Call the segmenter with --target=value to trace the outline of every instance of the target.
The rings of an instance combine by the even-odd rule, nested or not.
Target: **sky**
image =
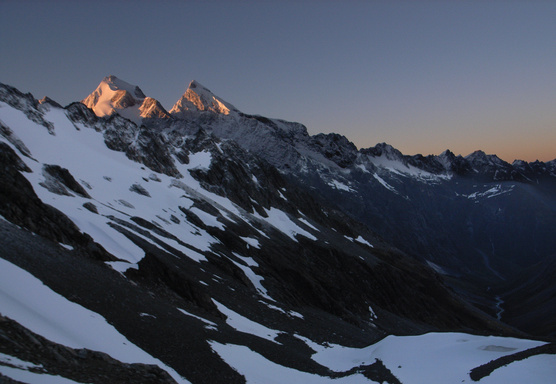
[[[515,159],[548,161],[556,158],[556,0],[500,1],[477,0],[379,1],[286,0],[170,1],[0,0],[0,81],[41,98],[46,95],[64,105],[83,99],[94,90],[105,76],[114,75],[141,88],[146,95],[158,100],[169,110],[194,79],[243,112],[303,123],[311,134],[336,132],[345,136],[359,148],[368,148],[385,141],[406,154],[439,154],[447,149],[464,156],[480,149],[510,162]]]

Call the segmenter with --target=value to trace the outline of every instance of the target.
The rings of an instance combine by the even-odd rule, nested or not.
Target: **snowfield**
[[[510,338],[477,336],[459,333],[431,333],[426,335],[401,337],[389,336],[375,344],[365,348],[351,348],[335,345],[321,346],[304,337],[297,336],[314,350],[313,360],[335,372],[345,372],[360,366],[373,364],[378,358],[402,384],[453,384],[472,381],[469,376],[470,370],[491,360],[543,344],[542,342]],[[376,383],[360,374],[353,374],[343,378],[331,379],[281,366],[268,360],[259,354],[244,346],[211,342],[212,348],[229,364],[246,377],[247,383],[268,384],[277,383]],[[556,376],[556,355],[538,355],[509,365],[494,371],[491,375],[481,379],[478,383],[497,384],[521,384],[525,383],[546,384],[553,383]]]
[[[377,358],[404,384],[455,383],[470,382],[469,372],[474,368],[505,355],[511,354],[544,344],[543,342],[502,337],[488,336],[478,336],[460,333],[431,333],[418,336],[389,336],[377,343],[362,349],[345,347],[338,345],[321,346],[306,339],[302,339],[316,352],[311,358],[334,371],[341,372],[361,365],[372,364]],[[556,375],[556,355],[540,355],[523,361],[523,365],[527,366],[529,361],[535,368],[541,360],[545,365],[545,375],[541,376],[536,372],[523,368],[518,376],[502,374],[506,368],[501,368],[496,376],[483,378],[482,382],[505,384],[512,383],[552,383]]]

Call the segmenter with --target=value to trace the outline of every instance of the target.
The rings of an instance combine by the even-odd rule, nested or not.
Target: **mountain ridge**
[[[221,113],[216,109],[190,110],[181,117],[146,118],[137,123],[115,113],[99,117],[80,101],[63,108],[47,100],[42,103],[4,84],[0,88],[0,228],[4,262],[12,277],[0,279],[0,298],[19,279],[37,287],[35,279],[42,281],[41,296],[69,298],[72,313],[82,313],[77,305],[101,315],[105,332],[116,332],[164,363],[155,363],[179,382],[255,382],[258,376],[241,359],[298,382],[375,382],[378,369],[388,382],[416,376],[398,351],[393,359],[384,351],[399,343],[423,342],[417,350],[425,351],[433,338],[461,357],[465,340],[473,339],[473,364],[465,367],[452,361],[458,382],[467,379],[470,369],[486,363],[493,348],[503,354],[543,344],[509,338],[475,337],[467,333],[527,337],[511,325],[515,315],[504,302],[514,306],[515,293],[502,286],[521,276],[520,285],[530,290],[535,281],[519,272],[531,260],[550,260],[553,244],[554,181],[551,164],[514,164],[528,180],[503,171],[507,163],[475,161],[476,173],[467,159],[447,151],[438,156],[406,156],[385,143],[361,152],[346,137],[336,134],[309,135],[304,125],[237,112]],[[12,307],[2,301],[1,312],[36,334],[44,336],[45,328],[28,323],[18,308],[33,306],[20,288]],[[555,326],[542,315],[544,293],[526,305],[532,317],[543,321],[543,337],[550,337]],[[43,364],[51,374],[58,372],[40,353],[34,352],[34,364]],[[421,356],[419,366],[453,382]],[[13,349],[1,351],[22,360],[31,358]],[[524,253],[523,240],[533,240],[536,248]],[[106,342],[97,344],[94,350],[115,352]],[[130,108],[125,95],[111,106]],[[45,300],[43,319],[54,316]],[[423,335],[417,338],[397,339],[390,335]],[[347,358],[341,367],[321,357],[324,353],[337,363]],[[73,348],[88,348],[88,344],[68,345]],[[341,356],[348,346],[352,357]],[[46,338],[61,343],[54,334]]]
[[[277,119],[270,119],[262,116],[246,115],[240,111],[231,104],[216,95],[196,80],[192,80],[189,84],[185,92],[167,113],[158,101],[157,111],[164,110],[155,114],[149,114],[141,117],[178,118],[188,111],[203,112],[211,112],[226,115],[232,114],[236,115],[247,116],[267,122],[284,121]],[[408,155],[403,155],[400,151],[388,144],[384,143],[379,143],[373,147],[365,148],[359,148],[355,147],[355,151],[361,151],[372,152],[379,155],[385,150],[388,154],[387,156],[400,156],[408,158],[420,159],[432,157],[437,160],[447,152],[452,152],[448,149],[439,155],[431,155],[423,156],[422,154]],[[133,92],[140,92],[137,97],[143,99],[146,97],[138,86],[132,85],[112,75],[104,78],[101,83],[106,82],[115,90],[121,89],[129,94]],[[483,150],[477,150],[465,156],[458,155],[457,158],[461,156],[469,162],[475,161],[480,161],[483,163],[490,161],[498,165],[509,164],[499,158],[495,155],[487,155]],[[90,101],[95,98],[95,91],[82,101],[88,108],[95,104]],[[101,109],[96,115],[100,117],[111,114],[119,109],[126,109],[117,106],[112,109],[110,113],[104,113]],[[547,162],[540,163],[548,163],[553,169],[556,162],[556,158]],[[520,162],[523,160],[515,159],[514,162]],[[120,99],[125,99],[122,95]],[[450,171],[446,167],[445,171]],[[327,136],[325,134],[316,134],[321,135]],[[354,144],[348,141],[352,146]],[[147,98],[153,100],[157,99]]]

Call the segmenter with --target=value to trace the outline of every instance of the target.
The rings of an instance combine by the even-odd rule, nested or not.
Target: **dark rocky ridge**
[[[80,382],[100,384],[108,382],[122,384],[128,383],[149,384],[154,383],[167,384],[176,383],[167,372],[155,365],[135,364],[126,364],[112,358],[106,354],[85,349],[74,349],[52,342],[37,334],[32,332],[10,319],[0,315],[0,352],[7,355],[16,357],[21,360],[35,364],[41,368],[30,368],[29,371],[43,374],[56,375]],[[8,364],[0,362],[3,366]],[[0,375],[3,383],[4,378]]]
[[[516,353],[493,360],[488,363],[472,369],[470,372],[470,378],[474,381],[479,381],[483,378],[490,375],[494,371],[497,369],[517,361],[523,360],[529,357],[542,354],[556,354],[556,344],[552,343],[549,343],[544,345]]]

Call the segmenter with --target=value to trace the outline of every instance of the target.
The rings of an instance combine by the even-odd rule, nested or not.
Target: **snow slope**
[[[322,345],[296,335],[314,350],[313,360],[335,372],[346,372],[361,366],[373,364],[378,358],[402,384],[458,383],[471,381],[469,375],[470,370],[497,358],[544,344],[544,342],[492,336],[488,337],[459,333],[430,333],[419,336],[389,336],[377,343],[364,348],[351,348],[327,343]],[[359,374],[354,374],[344,378],[332,379],[325,378],[281,366],[270,361],[245,346],[212,342],[212,348],[225,360],[246,377],[248,383],[372,383],[375,382]],[[553,383],[556,376],[556,355],[537,355],[495,370],[491,375],[481,379],[479,383],[498,384],[525,383],[548,384]]]
[[[41,335],[54,342],[74,348],[85,348],[106,353],[118,360],[129,363],[141,363],[158,365],[172,375],[175,380],[181,383],[188,383],[172,369],[134,345],[121,334],[100,315],[70,301],[53,291],[29,273],[3,259],[0,259],[0,313],[18,322],[25,327],[36,333]],[[0,365],[0,373],[5,368]]]

